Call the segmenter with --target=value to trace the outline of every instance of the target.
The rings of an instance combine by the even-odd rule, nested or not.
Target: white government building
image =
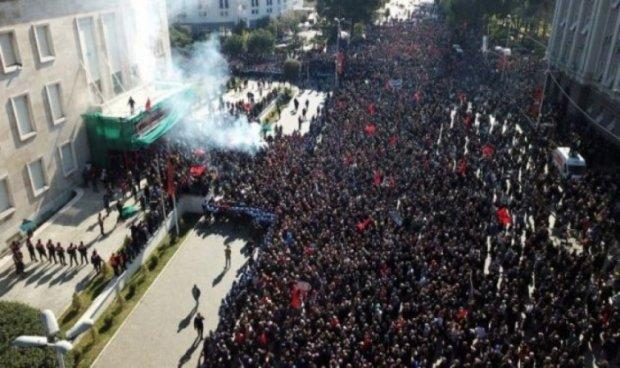
[[[594,121],[594,126],[615,144],[620,145],[620,0],[556,0],[553,27],[547,51],[553,77],[558,81],[562,88]],[[551,94],[568,112],[577,114],[576,108],[570,103],[555,83],[548,83]]]
[[[82,181],[82,169],[90,158],[88,141],[81,114],[99,110],[104,106],[121,99],[127,101],[127,95],[143,84],[133,54],[137,24],[135,14],[129,4],[135,1],[107,0],[1,0],[0,5],[0,251],[6,248],[7,241],[18,234],[20,226],[24,220],[40,221],[55,211],[68,200],[74,187]],[[154,59],[158,68],[166,68],[170,62],[170,49],[165,0],[148,0],[150,11],[158,16],[163,27],[153,38]]]
[[[240,22],[244,22],[249,27],[254,27],[258,21],[267,17],[272,18],[277,17],[291,10],[300,9],[303,5],[303,0],[167,0],[169,9],[170,22],[177,24],[191,26],[193,33],[215,30],[222,30],[230,29]]]

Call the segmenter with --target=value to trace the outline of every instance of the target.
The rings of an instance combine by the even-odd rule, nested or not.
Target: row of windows
[[[21,69],[22,65],[21,53],[17,42],[15,32],[11,30],[0,32],[0,64],[1,70],[5,75]],[[33,38],[38,58],[40,63],[44,64],[54,60],[55,56],[54,45],[49,25],[47,24],[39,24],[32,27]]]
[[[41,195],[49,189],[49,179],[45,169],[44,159],[40,157],[27,164],[25,168],[28,174],[29,183],[25,183],[27,187],[29,184],[33,194],[36,198]],[[77,162],[73,142],[69,141],[57,147],[58,156],[64,175],[69,176],[77,170]],[[7,175],[0,176],[0,221],[14,212],[15,204],[11,191],[11,186]]]
[[[29,92],[25,92],[9,98],[9,119],[15,123],[20,140],[24,141],[29,139],[36,135],[37,129],[37,125],[34,118],[31,96]],[[66,117],[64,109],[62,90],[60,82],[54,82],[44,86],[44,93],[49,116],[52,125],[58,125],[66,121]]]

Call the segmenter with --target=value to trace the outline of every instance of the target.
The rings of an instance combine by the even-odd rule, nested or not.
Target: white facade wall
[[[19,226],[24,219],[37,219],[63,199],[82,178],[82,170],[89,157],[88,143],[81,115],[108,101],[124,90],[129,90],[141,83],[129,58],[131,45],[130,22],[131,14],[126,1],[116,0],[14,0],[0,2],[0,252],[6,245],[6,241],[18,232]],[[161,30],[160,57],[167,66],[170,61],[170,51],[165,0],[150,0],[158,11],[166,27]]]
[[[300,8],[303,0],[167,0],[169,10],[170,22],[175,23],[191,25],[202,25],[217,29],[220,26],[230,28],[241,21],[245,22],[249,26],[253,26],[255,22],[263,18],[268,17],[273,18],[279,16],[288,11]]]
[[[552,35],[549,41],[548,55],[552,66],[566,74],[580,83],[592,85],[613,99],[620,101],[620,0],[557,0]]]

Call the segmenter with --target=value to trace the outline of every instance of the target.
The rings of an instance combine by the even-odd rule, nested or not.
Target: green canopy
[[[196,99],[195,93],[189,88],[183,88],[161,100],[149,109],[129,118],[105,116],[102,112],[82,115],[86,125],[91,155],[91,160],[96,164],[105,168],[108,164],[110,151],[134,151],[146,147],[160,138],[173,127],[189,113],[192,105]]]

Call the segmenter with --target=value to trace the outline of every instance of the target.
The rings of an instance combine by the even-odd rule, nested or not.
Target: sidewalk
[[[219,309],[223,300],[229,292],[233,283],[240,276],[239,269],[246,263],[248,256],[245,247],[249,238],[243,229],[240,230],[229,224],[218,224],[207,229],[201,228],[192,230],[183,243],[103,350],[92,366],[96,368],[131,367],[196,367],[203,348],[203,341],[196,339],[197,335],[193,327],[193,318],[199,311],[204,317],[205,335],[216,329],[219,322]],[[224,249],[227,243],[231,248],[231,267],[225,268]],[[194,302],[191,290],[195,283],[201,291],[199,303]]]
[[[95,275],[94,269],[90,264],[73,267],[56,265],[48,262],[31,262],[27,250],[24,245],[22,249],[26,265],[26,275],[20,277],[16,276],[12,260],[8,259],[8,262],[0,262],[0,301],[19,301],[40,309],[51,309],[58,318],[71,303],[73,293],[83,289]],[[123,222],[117,223],[117,213],[114,209],[104,221],[105,236],[101,237],[97,220],[98,212],[103,211],[102,190],[94,192],[90,189],[83,189],[72,202],[39,228],[33,235],[33,242],[40,238],[44,244],[50,239],[55,243],[60,242],[66,250],[71,241],[77,245],[81,240],[88,248],[88,257],[95,248],[106,263],[110,254],[121,246],[126,236],[130,234],[129,226],[140,219],[141,213]],[[126,204],[135,204],[134,199],[128,199]],[[67,263],[69,258],[66,253]],[[111,208],[115,208],[113,202]]]

